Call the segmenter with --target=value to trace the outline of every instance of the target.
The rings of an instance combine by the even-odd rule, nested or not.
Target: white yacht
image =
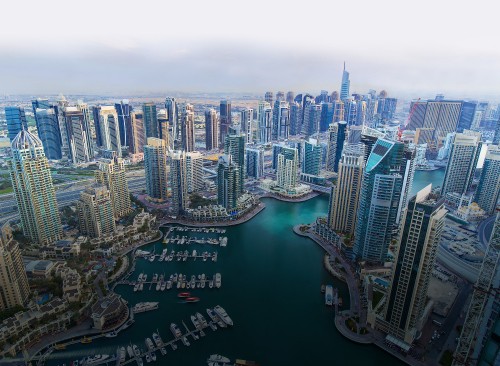
[[[217,305],[214,309],[215,313],[227,324],[231,326],[233,325],[233,322],[226,312],[221,306]]]

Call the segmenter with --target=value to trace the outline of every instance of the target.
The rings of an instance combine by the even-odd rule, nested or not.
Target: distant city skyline
[[[5,56],[0,59],[0,94],[119,93],[124,95],[178,90],[186,92],[205,91],[249,92],[254,93],[270,90],[321,91],[339,91],[344,60],[351,79],[350,92],[366,93],[370,89],[387,90],[390,96],[409,97],[426,97],[440,93],[451,98],[480,98],[500,100],[500,50],[492,46],[497,40],[495,28],[497,12],[485,0],[472,7],[460,7],[450,1],[436,3],[425,0],[417,6],[401,4],[393,0],[336,4],[323,2],[314,5],[319,10],[306,19],[302,7],[287,7],[284,15],[282,5],[258,1],[244,8],[248,26],[243,26],[238,10],[230,1],[222,0],[215,3],[193,2],[186,13],[186,4],[160,4],[146,17],[137,17],[131,10],[137,5],[128,0],[119,5],[91,0],[78,9],[77,17],[64,15],[64,7],[60,0],[49,0],[43,8],[29,13],[26,2],[5,4],[3,8],[5,14],[22,14],[24,27],[19,27],[19,16],[4,17],[0,25],[0,48]],[[87,20],[97,16],[96,11],[100,14],[109,14],[109,20],[94,28]],[[356,14],[343,17],[334,14]],[[187,18],[191,27],[184,26]],[[46,21],[52,17],[58,21]],[[215,21],[223,17],[224,22]]]

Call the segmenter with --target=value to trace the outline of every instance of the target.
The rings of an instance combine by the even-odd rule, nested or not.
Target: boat
[[[173,342],[171,344],[172,351],[173,349],[174,351],[178,348],[176,344]]]
[[[153,362],[156,362],[157,358],[157,357],[155,352],[151,352],[151,358]]]
[[[103,362],[110,357],[106,354],[98,354],[96,355],[87,357],[87,358],[83,360],[82,364],[86,366],[98,364]]]
[[[113,331],[111,332],[107,333],[106,332],[105,337],[110,338],[116,337],[119,334],[115,331]]]
[[[140,284],[138,283],[134,285],[134,287],[133,291],[136,292],[137,292],[140,286]]]
[[[144,274],[142,280],[142,282],[146,282],[147,280],[148,275],[146,274]]]
[[[164,348],[166,347],[162,347],[161,346],[160,351],[162,355],[166,355],[167,353],[166,349]]]
[[[215,313],[228,325],[232,326],[233,325],[233,321],[232,320],[221,306],[217,305],[214,309]]]
[[[145,343],[149,351],[151,351],[155,348],[153,343],[151,339],[152,338],[146,338]]]
[[[202,329],[203,328],[207,326],[207,322],[206,320],[201,313],[198,312],[195,314],[198,320],[201,325]]]
[[[178,294],[178,297],[181,298],[186,298],[191,296],[189,292],[182,292]]]
[[[155,255],[151,255],[148,260],[151,262],[154,262],[155,258]]]
[[[213,281],[214,280],[210,280],[208,281],[209,285],[209,288],[213,288],[213,284],[214,286]]]
[[[324,284],[322,284],[321,287],[321,293],[324,293],[325,292],[325,288],[326,288]]]
[[[78,360],[74,360],[73,362],[72,360],[71,366],[78,366],[80,365],[80,361]],[[31,365],[31,363],[28,364]]]
[[[132,345],[133,350],[134,354],[137,358],[140,358],[141,353],[137,345],[133,344],[135,345]]]
[[[206,261],[208,256],[208,252],[204,252],[203,255],[203,261],[205,262]]]
[[[235,366],[258,366],[258,364],[254,361],[244,360],[240,359],[236,359],[234,365]]]
[[[156,282],[158,279],[158,274],[156,273],[153,275],[152,282]]]
[[[145,356],[146,358],[146,362],[149,363],[151,362],[151,357],[149,351],[148,354],[147,352]]]
[[[200,300],[200,298],[196,297],[189,297],[184,300],[188,303],[192,303],[199,302]]]
[[[143,273],[139,273],[141,274],[138,276],[138,278],[137,282],[142,282],[143,278]]]
[[[342,297],[339,297],[338,302],[338,306],[342,307],[341,306],[343,305],[343,301]]]
[[[199,320],[196,316],[192,315],[191,314],[191,318],[190,316],[192,322],[196,329],[200,329],[201,328],[201,324]]]
[[[143,366],[143,362],[142,358],[136,358],[137,365],[139,366]]]
[[[54,349],[58,350],[62,350],[66,349],[66,346],[63,344],[56,344],[52,347],[54,347]]]
[[[164,282],[160,281],[158,281],[156,285],[156,291],[159,291]]]
[[[157,347],[162,347],[164,344],[162,340],[158,334],[156,333],[154,333],[152,334],[153,340],[155,343]]]
[[[227,327],[226,323],[221,320],[214,311],[213,309],[207,309],[207,313],[213,322],[217,323],[218,326],[222,328],[226,328]]]
[[[127,346],[127,352],[129,357],[132,358],[134,357],[134,353],[132,348],[129,344],[129,346]]]
[[[139,285],[139,286],[138,290],[141,291],[143,290],[143,284],[142,281]]]
[[[226,357],[216,354],[212,354],[207,360],[208,363],[229,363],[230,361],[230,359]]]
[[[327,285],[325,289],[325,304],[328,306],[332,306],[333,304],[333,288],[331,285]]]
[[[178,327],[175,323],[171,323],[170,328],[171,331],[174,336],[174,337],[178,338],[182,336],[182,333]]]
[[[161,291],[164,291],[166,286],[167,289],[171,289],[172,285],[172,283],[170,280],[168,281],[167,282],[162,284]]]
[[[92,338],[89,338],[84,336],[81,341],[82,344],[88,344],[92,342]]]
[[[216,273],[215,276],[215,284],[216,288],[220,288],[221,286],[221,275],[220,273]]]
[[[126,358],[126,351],[124,347],[121,347],[117,353],[119,356],[119,362],[121,363],[125,362]]]
[[[187,337],[183,336],[181,340],[182,340],[183,344],[186,346],[190,346],[190,342],[188,341]]]

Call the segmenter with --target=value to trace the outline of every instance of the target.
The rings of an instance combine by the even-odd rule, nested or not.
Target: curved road
[[[496,216],[497,215],[494,215],[482,221],[479,225],[477,230],[478,232],[478,236],[485,249],[486,249],[492,232]]]

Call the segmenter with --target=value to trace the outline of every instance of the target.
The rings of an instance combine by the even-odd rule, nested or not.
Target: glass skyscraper
[[[58,115],[54,108],[46,108],[48,109],[37,108],[35,111],[35,117],[37,128],[38,136],[42,142],[46,156],[49,160],[58,160],[62,158],[62,142],[58,117]]]
[[[13,140],[23,128],[27,130],[28,128],[24,109],[22,107],[10,106],[6,106],[5,109],[5,115],[7,126],[9,140],[12,142]]]
[[[144,162],[146,182],[146,191],[149,197],[164,200],[167,198],[167,145],[164,140],[151,137],[147,139],[147,145],[144,146]]]
[[[346,71],[345,67],[345,63],[344,61],[344,66],[340,91],[340,99],[343,100],[348,98],[350,94],[350,87],[349,72]]]
[[[143,113],[143,120],[145,128],[145,138],[151,137],[160,138],[159,124],[157,118],[157,109],[155,104],[151,102],[147,103],[144,103],[142,107]]]

